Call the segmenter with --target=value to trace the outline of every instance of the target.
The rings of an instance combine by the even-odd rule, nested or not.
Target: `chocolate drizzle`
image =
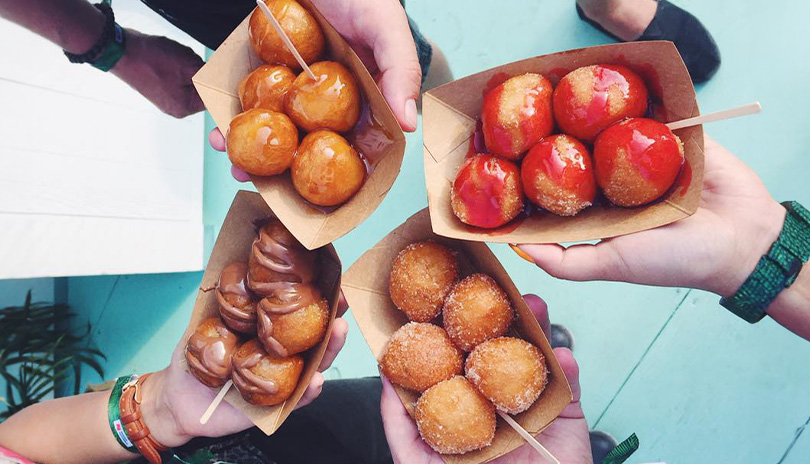
[[[253,273],[249,271],[247,283],[250,289],[262,296],[267,296],[283,290],[290,283],[309,283],[313,281],[317,274],[316,260],[317,254],[306,249],[296,242],[287,244],[280,241],[271,236],[266,230],[274,224],[270,223],[259,229],[258,237],[253,242],[250,259],[273,273],[278,274],[278,278],[271,281],[258,281]]]
[[[238,337],[226,328],[218,318],[204,320],[190,337],[187,343],[185,357],[195,376],[207,385],[212,387],[221,386],[230,377],[232,369],[232,355],[237,346]],[[210,337],[209,330],[212,324],[218,335]]]
[[[222,272],[217,286],[216,297],[220,307],[220,313],[226,325],[232,329],[244,333],[253,333],[256,329],[256,304],[253,296],[246,286],[248,268],[246,264],[239,262],[234,262],[225,267]],[[233,302],[248,301],[239,307]]]
[[[258,337],[266,350],[282,357],[290,356],[289,350],[274,336],[272,316],[289,314],[317,303],[322,299],[321,292],[311,284],[287,283],[279,283],[282,287],[271,296],[262,299],[259,304],[258,317]]]
[[[232,379],[235,385],[240,392],[250,394],[262,394],[273,395],[279,392],[279,386],[274,381],[260,377],[252,371],[267,355],[261,348],[259,344],[254,341],[248,350],[244,347],[234,354],[233,359],[233,372]]]

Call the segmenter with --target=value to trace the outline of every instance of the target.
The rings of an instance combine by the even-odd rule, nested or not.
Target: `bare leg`
[[[641,36],[654,17],[657,9],[657,2],[653,0],[575,0],[587,17],[597,22],[609,32],[624,41],[632,41]]]

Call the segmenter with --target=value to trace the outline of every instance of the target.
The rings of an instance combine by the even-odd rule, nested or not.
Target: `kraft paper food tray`
[[[666,41],[624,43],[584,48],[530,58],[490,69],[449,83],[427,92],[423,98],[423,127],[424,161],[429,207],[434,230],[438,235],[467,240],[509,243],[556,243],[601,239],[651,229],[688,217],[696,211],[700,199],[704,162],[702,125],[673,131],[684,143],[686,161],[675,187],[661,200],[649,206],[626,208],[604,205],[593,206],[572,217],[562,217],[547,213],[534,213],[521,222],[507,224],[499,229],[489,230],[467,226],[455,217],[450,206],[450,191],[452,183],[469,149],[479,115],[484,93],[491,79],[506,75],[510,77],[528,72],[542,73],[555,85],[566,73],[579,67],[597,64],[619,64],[627,66],[641,74],[657,107],[654,118],[665,123],[699,115],[695,92],[687,70],[675,46]]]
[[[345,41],[308,0],[298,1],[314,15],[323,30],[327,46],[324,58],[340,62],[352,71],[362,89],[365,100],[384,134],[375,140],[375,158],[378,162],[360,190],[346,204],[328,212],[312,206],[295,191],[288,172],[277,176],[267,177],[251,176],[254,185],[279,219],[303,245],[310,249],[318,248],[332,242],[355,228],[376,209],[394,182],[399,172],[405,149],[404,135],[394,116],[365,66]],[[192,79],[197,90],[216,124],[225,135],[232,118],[242,112],[236,88],[242,78],[262,63],[251,47],[248,32],[249,16],[227,38]]]
[[[222,268],[235,261],[247,262],[256,233],[254,221],[272,216],[272,212],[257,192],[238,191],[227,215],[215,244],[201,283],[188,328],[186,332],[186,337],[206,318],[219,316],[219,305],[216,298],[216,288]],[[327,336],[316,346],[304,353],[305,365],[298,384],[292,395],[284,403],[275,406],[261,407],[252,405],[244,401],[236,389],[232,387],[224,399],[248,416],[255,425],[268,435],[274,433],[294,409],[304,392],[324,355],[335,317],[340,293],[341,263],[333,246],[329,245],[320,249],[320,271],[318,279],[319,287],[330,304],[330,315],[326,332]]]
[[[549,425],[572,400],[571,390],[550,345],[536,320],[509,276],[485,243],[448,239],[435,235],[432,231],[428,209],[423,209],[393,231],[360,257],[343,276],[343,291],[356,321],[375,358],[379,361],[390,337],[398,328],[408,322],[404,314],[397,309],[390,298],[388,289],[391,266],[396,255],[409,244],[422,240],[431,239],[444,244],[458,251],[462,273],[483,272],[492,276],[505,291],[516,309],[517,315],[513,328],[520,336],[536,345],[544,355],[549,369],[549,379],[547,387],[530,409],[513,418],[534,436]],[[498,425],[493,443],[489,448],[460,455],[442,455],[445,462],[453,464],[475,464],[488,461],[504,454],[524,444],[524,440],[498,416]],[[413,405],[418,398],[418,393],[394,386],[409,413],[413,414]]]

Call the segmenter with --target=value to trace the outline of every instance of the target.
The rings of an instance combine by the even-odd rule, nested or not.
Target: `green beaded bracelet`
[[[782,290],[789,287],[796,279],[804,263],[810,259],[810,212],[798,203],[792,201],[781,203],[787,210],[784,226],[778,238],[767,254],[763,255],[752,273],[733,296],[720,299],[720,304],[749,323],[756,323],[765,317],[767,308]]]

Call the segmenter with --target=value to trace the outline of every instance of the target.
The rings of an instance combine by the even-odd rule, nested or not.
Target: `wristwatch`
[[[756,323],[765,317],[767,308],[781,291],[793,284],[800,272],[804,263],[810,259],[810,212],[795,201],[790,201],[782,203],[787,211],[784,226],[778,238],[774,243],[767,254],[763,255],[752,273],[741,286],[734,295],[720,300],[720,304],[749,323]]]

